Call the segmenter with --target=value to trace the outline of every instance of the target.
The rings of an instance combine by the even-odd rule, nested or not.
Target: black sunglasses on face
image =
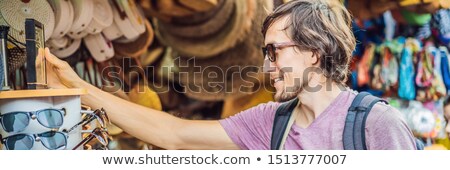
[[[293,42],[285,42],[281,43],[276,43],[268,44],[264,47],[262,47],[263,54],[264,60],[266,56],[268,57],[269,61],[274,62],[276,61],[276,49],[279,49],[287,47],[298,46]]]

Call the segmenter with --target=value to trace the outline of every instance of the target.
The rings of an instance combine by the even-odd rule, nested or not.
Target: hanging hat
[[[167,45],[171,46],[174,50],[186,56],[195,56],[203,58],[207,58],[218,54],[230,48],[243,41],[245,37],[249,34],[252,22],[254,22],[255,12],[258,8],[256,6],[256,2],[252,0],[230,0],[235,4],[235,8],[234,12],[225,27],[222,29],[223,31],[201,40],[193,38],[192,39],[184,38],[177,37],[161,27],[160,21],[156,21],[155,27],[157,28],[155,32],[159,40]],[[219,19],[222,17],[218,17]]]
[[[52,38],[47,41],[47,46],[49,46],[53,48],[62,48],[66,47],[69,42],[69,38],[68,38],[64,36],[65,37],[57,38]]]
[[[51,52],[53,54],[59,58],[63,59],[68,57],[76,52],[79,47],[80,47],[81,41],[80,39],[72,39],[67,36],[64,36],[64,37],[57,39],[52,39],[47,42],[49,42],[48,45]],[[61,46],[62,43],[65,46]]]
[[[230,96],[239,96],[254,93],[254,84],[261,82],[259,73],[261,69],[259,69],[262,65],[263,60],[261,51],[257,48],[256,43],[251,38],[222,53],[212,58],[203,59],[199,58],[192,59],[185,57],[179,57],[175,65],[179,70],[179,79],[182,84],[186,85],[186,95],[191,98],[202,100],[215,101],[222,100]],[[178,57],[177,53],[173,53],[171,57]]]
[[[108,0],[93,0],[94,5],[94,9],[93,16],[92,20],[86,29],[87,32],[91,34],[95,34],[99,33],[105,28],[109,27],[113,22],[113,14],[112,9]]]
[[[218,0],[179,0],[179,3],[184,6],[188,8],[195,10],[193,11],[202,12],[207,11],[215,7],[219,3]]]
[[[93,17],[94,11],[94,1],[93,1],[71,0],[74,10],[74,20],[71,28],[68,35],[75,39],[80,39],[87,35],[87,32],[83,31],[87,28]]]
[[[48,0],[49,3],[53,9],[53,10],[55,14],[55,25],[53,33],[50,38],[61,38],[67,33],[68,33],[71,28],[73,20],[74,20],[74,12],[73,7],[71,2],[66,0]]]
[[[123,34],[125,38],[129,39],[133,39],[138,37],[141,34],[145,32],[145,24],[144,20],[145,20],[140,13],[137,8],[133,1],[124,1],[116,2],[118,1],[113,1],[113,9],[114,21],[119,29]]]
[[[106,28],[102,31],[106,38],[107,38],[112,41],[117,39],[123,36],[123,34],[114,22],[110,25],[110,26]]]
[[[75,39],[81,39],[89,34],[87,31],[83,30],[84,31],[74,32],[70,32],[67,34],[70,38]]]
[[[118,56],[125,57],[133,57],[135,58],[140,56],[145,53],[147,49],[150,45],[152,42],[154,37],[154,33],[152,28],[148,20],[145,20],[146,30],[143,34],[138,37],[139,38],[134,41],[129,43],[123,43],[113,42],[115,48],[114,48]]]
[[[146,7],[149,14],[150,12],[150,16],[154,16],[158,18],[163,18],[180,17],[184,17],[194,15],[195,11],[182,5],[177,2],[173,0],[165,0],[161,1],[157,1],[154,3],[148,4]]]
[[[101,34],[92,34],[87,36],[83,38],[83,40],[92,56],[97,62],[102,62],[107,60],[113,57],[114,55],[114,49],[112,43],[104,37],[104,35],[100,33]]]
[[[171,21],[161,20],[166,24],[168,24],[182,26],[191,26],[200,25],[205,22],[206,22],[212,18],[217,15],[218,12],[224,8],[223,5],[224,7],[225,0],[219,0],[218,4],[210,10],[202,12],[196,12],[191,15],[185,16],[173,17],[169,20]],[[159,18],[158,18],[158,19],[162,20]]]
[[[29,1],[7,0],[0,0],[0,25],[6,25],[10,26],[9,34],[15,39],[22,43],[26,43],[25,38],[25,18],[32,18],[38,21],[44,25],[45,35],[45,40],[49,39],[53,32],[55,24],[55,17],[53,11],[51,7],[47,1]]]
[[[216,7],[218,8],[214,16],[208,20],[204,22],[199,24],[185,25],[180,25],[160,22],[160,29],[166,30],[169,34],[183,38],[199,38],[209,36],[215,34],[220,31],[221,31],[231,16],[233,12],[234,6],[234,2],[229,0],[227,1],[223,1]],[[186,19],[189,20],[191,19]]]
[[[179,79],[182,84],[186,85],[186,95],[189,97],[201,100],[211,100],[213,101],[222,100],[228,97],[250,94],[255,92],[255,84],[263,81],[261,77],[263,77],[260,69],[263,64],[263,55],[259,47],[263,44],[263,40],[258,31],[266,15],[267,15],[264,8],[267,4],[258,1],[255,5],[256,9],[253,23],[249,29],[251,31],[244,37],[245,41],[241,42],[221,53],[209,58],[201,58],[197,57],[194,61],[187,56],[180,55],[173,51],[172,57],[178,58],[178,62],[173,63],[179,70]],[[197,74],[200,70],[202,74]],[[192,62],[195,62],[195,67]]]
[[[152,48],[148,49],[145,53],[140,56],[140,60],[143,65],[143,66],[147,66],[152,64],[163,55],[164,49],[164,47],[155,47],[157,48]]]

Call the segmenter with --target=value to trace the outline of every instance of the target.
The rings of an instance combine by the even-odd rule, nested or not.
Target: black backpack
[[[346,117],[344,130],[343,135],[343,145],[345,150],[367,150],[365,138],[365,124],[369,113],[372,108],[376,103],[381,102],[388,104],[388,102],[384,100],[374,96],[366,92],[361,92],[356,96],[351,105],[349,109]],[[277,109],[275,117],[272,131],[271,144],[270,146],[271,150],[279,150],[283,149],[284,143],[286,139],[290,129],[295,119],[295,114],[291,114],[298,102],[297,98],[285,103],[284,103]],[[416,139],[416,150],[423,150],[424,146],[420,140]]]

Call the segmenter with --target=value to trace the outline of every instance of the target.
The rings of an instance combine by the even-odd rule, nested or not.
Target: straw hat
[[[208,58],[216,55],[230,48],[243,41],[251,31],[257,31],[255,30],[250,30],[251,25],[253,20],[255,16],[255,12],[257,9],[255,1],[251,0],[228,0],[235,3],[235,8],[234,12],[224,28],[218,33],[206,38],[200,39],[192,38],[194,39],[182,38],[178,37],[172,34],[166,30],[161,28],[160,21],[156,21],[155,25],[156,29],[155,33],[160,41],[171,47],[176,51],[186,56],[196,56],[202,58]]]
[[[108,40],[106,39],[104,35],[100,33],[101,34],[95,34],[93,35],[91,34],[83,38],[83,40],[92,56],[97,62],[102,62],[107,60],[113,57],[114,55],[114,49],[112,43]]]
[[[61,38],[53,38],[48,41],[47,45],[48,45],[50,50],[53,54],[59,58],[63,59],[68,57],[75,53],[80,46],[81,44],[81,40],[79,39],[73,39],[67,36],[65,36]]]
[[[99,33],[104,29],[110,26],[113,22],[113,14],[112,9],[108,0],[92,0],[94,5],[93,17],[91,21],[85,31],[91,34],[95,34]]]
[[[170,34],[175,36],[187,38],[199,38],[209,36],[215,34],[223,29],[223,28],[229,19],[232,15],[234,7],[234,1],[227,0],[229,1],[223,1],[219,4],[215,15],[210,18],[202,23],[197,24],[185,25],[176,24],[160,22],[160,29],[165,30]],[[191,19],[185,19],[189,21]]]
[[[74,18],[74,10],[71,2],[70,1],[58,0],[48,0],[48,2],[51,6],[52,7],[55,14],[55,25],[53,33],[50,38],[61,38],[66,34],[68,33],[71,28]]]
[[[71,38],[77,39],[81,39],[82,38],[88,34],[85,30],[88,26],[90,23],[93,17],[94,11],[94,1],[87,1],[71,0],[74,10],[74,20],[72,24],[71,28],[68,34]]]
[[[114,48],[119,57],[132,57],[136,58],[144,54],[147,50],[147,49],[151,44],[153,42],[154,34],[152,27],[148,20],[144,20],[145,26],[145,32],[139,36],[136,40],[129,43],[120,43],[116,41],[113,42]]]
[[[31,1],[5,0],[0,0],[0,25],[6,25],[10,26],[9,34],[15,39],[22,43],[25,43],[25,18],[32,18],[38,21],[44,25],[44,31],[45,40],[48,40],[53,33],[54,28],[55,24],[55,16],[53,11],[50,5],[47,1]]]

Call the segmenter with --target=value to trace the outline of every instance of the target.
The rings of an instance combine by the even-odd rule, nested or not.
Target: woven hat
[[[218,1],[217,5],[209,10],[201,12],[196,12],[191,15],[186,16],[174,17],[171,18],[170,21],[162,21],[167,24],[171,24],[179,26],[188,26],[201,25],[209,20],[215,16],[216,16],[219,11],[223,8],[225,1],[226,0],[218,0]]]
[[[123,34],[119,29],[115,23],[113,22],[110,26],[106,28],[102,31],[106,38],[107,38],[112,41],[117,39],[123,36]]]
[[[50,38],[61,38],[67,33],[68,33],[71,28],[74,18],[74,10],[71,2],[66,0],[48,0],[48,2],[51,6],[55,14],[55,25],[53,33]]]
[[[53,38],[49,40],[47,44],[52,54],[53,54],[59,58],[63,59],[68,57],[75,53],[80,46],[81,44],[81,40],[79,39],[73,39],[67,36],[64,36],[64,37],[56,39],[57,38]]]
[[[91,34],[95,34],[99,33],[105,28],[109,27],[113,22],[113,14],[112,9],[108,0],[92,0],[94,4],[94,8],[93,17],[90,23],[86,29],[87,32]]]
[[[9,34],[15,39],[22,43],[25,43],[25,18],[32,18],[38,21],[44,25],[45,33],[45,40],[49,39],[53,32],[55,24],[55,16],[52,9],[50,5],[47,1],[29,1],[7,0],[0,0],[0,25],[6,25],[10,26]]]
[[[193,10],[198,12],[202,12],[207,11],[213,8],[218,5],[218,0],[179,0],[178,2],[182,5]]]
[[[70,32],[67,34],[70,38],[75,39],[81,39],[88,35],[89,33],[87,31],[83,30],[84,31],[74,32]]]
[[[204,23],[185,25],[168,23],[160,22],[160,29],[166,30],[170,34],[182,38],[199,38],[209,36],[215,34],[220,31],[225,25],[229,19],[232,15],[234,7],[234,1],[222,1],[217,7],[214,11],[214,16],[203,22]],[[190,21],[190,19],[186,19],[184,20]]]
[[[142,16],[142,15],[138,10],[136,6],[133,1],[113,1],[113,11],[114,21],[116,25],[126,39],[135,39],[141,34],[145,32],[145,20]]]
[[[211,100],[213,101],[222,100],[230,96],[237,96],[255,93],[254,84],[261,82],[261,78],[260,69],[263,64],[263,55],[259,47],[263,42],[262,38],[257,30],[260,29],[262,21],[266,14],[264,8],[267,5],[260,2],[257,5],[258,7],[252,24],[250,29],[250,33],[245,37],[245,41],[237,44],[233,47],[221,53],[210,58],[195,58],[195,67],[191,60],[190,65],[186,65],[191,58],[184,56],[178,58],[179,55],[174,51],[171,57],[179,59],[174,64],[179,70],[179,79],[182,84],[186,85],[186,96],[200,100]]]
[[[154,34],[153,30],[148,20],[145,20],[146,31],[137,38],[136,40],[129,43],[120,43],[116,41],[113,42],[114,46],[114,48],[119,57],[132,57],[136,58],[144,54],[147,50],[147,49],[151,44],[153,42]]]
[[[247,41],[237,45],[233,48],[215,57],[201,60],[202,59],[194,59],[196,67],[200,68],[200,70],[195,69],[193,63],[189,63],[189,67],[183,66],[189,59],[185,57],[178,57],[180,63],[174,62],[182,74],[179,74],[179,79],[181,83],[186,85],[186,95],[189,97],[200,100],[216,101],[225,99],[229,96],[236,96],[248,94],[255,92],[253,88],[254,83],[258,83],[258,67],[262,65],[262,54],[255,47],[254,41]],[[202,71],[200,75],[198,71]]]
[[[224,28],[223,27],[222,31],[207,38],[198,39],[194,38],[191,39],[178,37],[172,34],[164,29],[160,28],[160,21],[156,21],[155,25],[156,29],[155,33],[160,41],[171,47],[176,51],[183,55],[190,56],[195,56],[205,58],[211,57],[220,53],[234,46],[245,39],[249,33],[251,25],[255,15],[256,8],[256,2],[252,0],[229,0],[235,3],[235,8],[234,12]]]
[[[80,39],[87,35],[88,34],[85,30],[89,25],[93,17],[94,11],[94,1],[89,1],[71,0],[74,10],[74,20],[71,28],[69,32],[69,36],[72,38],[76,39]]]
[[[157,48],[152,48],[148,49],[145,53],[140,56],[141,64],[142,62],[143,66],[147,66],[152,64],[163,55],[164,51],[164,47],[155,47]]]
[[[107,60],[113,57],[114,55],[114,49],[112,44],[111,41],[107,40],[104,35],[100,33],[101,34],[91,34],[83,38],[83,40],[91,55],[97,62],[102,62]]]

